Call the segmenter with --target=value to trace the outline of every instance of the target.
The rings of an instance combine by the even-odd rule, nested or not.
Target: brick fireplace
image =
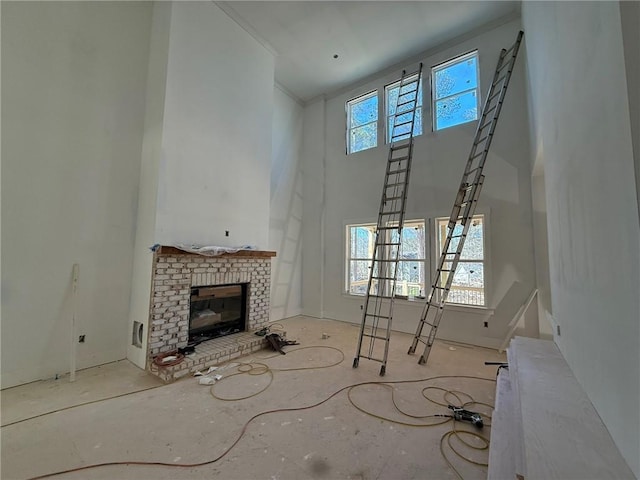
[[[192,253],[168,246],[160,246],[154,253],[148,335],[147,369],[164,380],[171,381],[188,374],[229,360],[262,348],[265,338],[253,334],[268,323],[270,312],[270,291],[271,259],[276,252],[246,250],[214,256],[208,256]],[[246,331],[207,341],[197,346],[194,354],[186,356],[182,362],[176,365],[159,367],[152,362],[157,355],[186,347],[189,339],[189,320],[191,292],[195,287],[212,287],[233,284],[246,284]]]

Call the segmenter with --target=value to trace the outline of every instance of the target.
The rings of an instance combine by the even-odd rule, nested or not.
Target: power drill
[[[465,409],[453,406],[454,405],[448,405],[448,408],[453,411],[453,413],[455,420],[461,420],[468,421],[478,428],[483,428],[483,422],[482,418],[480,414],[475,412],[469,411]]]

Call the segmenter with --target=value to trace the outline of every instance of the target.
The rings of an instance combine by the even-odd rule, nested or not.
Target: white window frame
[[[366,261],[371,269],[373,251],[375,244],[375,232],[378,226],[374,223],[351,223],[345,225],[345,277],[343,290],[346,295],[361,296],[366,295],[366,286],[368,285],[368,276],[364,291],[365,293],[356,293],[351,291],[351,261]],[[408,262],[422,262],[423,281],[422,284],[418,283],[417,287],[408,283],[406,285],[396,281],[396,294],[409,297],[411,296],[426,295],[425,291],[428,287],[430,281],[427,260],[429,249],[429,231],[427,222],[423,219],[412,219],[404,222],[403,228],[410,228],[413,226],[421,227],[424,233],[424,241],[423,250],[425,257],[408,260],[400,260],[399,263]],[[370,254],[371,256],[363,258],[357,257],[351,257],[351,227],[365,227],[370,229],[373,233]],[[390,236],[394,230],[385,230]],[[383,287],[388,290],[388,284]]]
[[[389,126],[390,119],[396,115],[390,113],[389,96],[391,90],[399,86],[402,80],[398,80],[385,86],[384,89],[385,113],[385,143],[389,145],[391,138],[391,132]],[[422,80],[421,78],[419,86],[417,102],[416,115],[420,115],[422,121],[421,124],[421,131],[412,135],[415,137],[423,134],[424,130],[423,99],[424,95],[422,85]],[[408,77],[407,81],[411,81],[417,78],[417,73]],[[414,124],[414,131],[415,129],[415,122]]]
[[[490,270],[489,268],[490,262],[489,247],[489,217],[488,213],[476,213],[471,219],[481,219],[483,226],[483,257],[481,260],[477,259],[467,259],[461,258],[458,264],[458,268],[466,263],[483,263],[483,287],[482,291],[483,303],[457,302],[452,301],[452,294],[455,287],[452,286],[447,299],[447,305],[469,308],[484,309],[488,309],[489,301]],[[432,256],[434,259],[433,271],[435,280],[435,271],[438,265],[441,254],[440,228],[443,224],[445,229],[450,217],[435,217],[433,224],[433,246],[434,250]],[[477,291],[471,287],[468,287],[468,291]],[[443,242],[446,237],[446,229],[444,238],[443,236]],[[457,290],[463,290],[463,288],[457,288]],[[437,290],[438,295],[441,290]]]
[[[379,110],[379,97],[378,100],[378,108],[376,112],[375,120],[353,127],[351,125],[351,114],[353,106],[364,101],[368,100],[373,97],[378,97],[378,91],[377,89],[348,100],[345,105],[346,117],[346,151],[348,155],[351,154],[356,153],[374,148],[378,146],[378,138],[379,134],[378,130]],[[352,151],[351,138],[351,134],[352,130],[366,126],[371,124],[375,125],[376,136],[374,145],[357,151]]]
[[[432,130],[434,132],[476,121],[479,117],[481,106],[480,73],[480,66],[478,50],[474,50],[432,67],[431,72],[431,86]],[[436,73],[474,57],[476,58],[476,87],[458,92],[439,99],[437,97],[435,77]],[[452,97],[475,90],[476,101],[476,118],[460,123],[446,127],[437,128],[437,104]]]

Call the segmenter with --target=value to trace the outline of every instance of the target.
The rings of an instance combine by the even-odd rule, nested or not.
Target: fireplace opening
[[[197,344],[207,340],[246,331],[246,311],[247,283],[242,284],[198,287],[191,288],[189,325],[189,344]]]

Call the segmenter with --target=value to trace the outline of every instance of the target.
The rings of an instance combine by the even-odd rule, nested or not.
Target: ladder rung
[[[377,227],[377,230],[396,230],[400,228],[399,226],[395,226],[391,227]]]
[[[442,304],[434,303],[430,301],[426,303],[432,307],[442,309],[444,308],[444,304]]]
[[[393,297],[385,295],[378,295],[370,294],[369,297],[372,298],[376,298],[389,299],[393,298]],[[382,259],[381,261],[383,261]]]
[[[385,337],[376,335],[366,334],[368,333],[363,333],[364,338],[365,337],[377,339],[386,341],[388,339]]]
[[[475,142],[475,145],[478,145],[488,139],[491,135],[491,132]]]
[[[493,122],[493,116],[490,120],[482,124],[478,127],[478,132],[482,131],[484,129],[488,126],[490,126]]]
[[[400,242],[379,242],[375,244],[381,246],[399,246],[400,244]]]
[[[514,50],[519,43],[517,40],[509,49],[505,51],[504,56],[504,58],[506,58],[508,54]],[[513,59],[513,56],[512,57]]]
[[[397,259],[376,259],[376,262],[393,263],[399,262],[399,260]],[[389,297],[383,297],[386,298],[391,298]]]
[[[381,359],[378,359],[373,357],[369,357],[364,355],[360,355],[359,359],[360,358],[364,358],[370,360],[379,362],[384,363],[385,363],[385,361]]]
[[[396,278],[392,277],[381,277],[373,276],[370,278],[380,280],[396,280]]]
[[[496,72],[499,72],[503,70],[505,66],[507,66],[513,63],[513,57],[506,59],[506,54],[507,56],[508,52],[513,50],[513,47],[511,47],[507,52],[503,58],[504,59],[505,59],[502,63],[496,70]]]
[[[390,317],[386,315],[382,315],[372,314],[366,313],[365,316],[369,317],[382,318],[388,319]]]
[[[485,150],[484,149],[479,152],[481,153],[477,153],[469,158],[469,162],[473,161],[476,158],[484,154]]]
[[[508,72],[497,79],[493,84],[493,86],[496,86],[506,78],[508,77],[509,71]]]
[[[391,158],[390,157],[389,162],[401,162],[401,161],[409,159],[409,156],[407,155],[405,156],[395,158]]]
[[[399,195],[401,196],[384,197],[384,202],[396,200],[404,198],[403,197],[403,195]]]
[[[397,151],[403,149],[408,148],[412,145],[409,143],[406,144],[397,146],[395,145],[390,147],[390,150],[393,151]]]
[[[394,130],[399,127],[405,125],[412,123],[413,123],[414,120],[412,119],[410,120],[399,123],[394,123]],[[408,132],[407,133],[408,135]]]
[[[393,211],[389,212],[380,212],[379,215],[386,215],[384,216],[399,214],[403,212],[401,211]]]
[[[467,172],[466,171],[464,175],[467,176],[476,171],[482,168],[479,166],[475,168]]]
[[[487,101],[487,106],[496,96],[500,95],[501,91],[502,90],[498,90],[498,91],[489,97]]]
[[[415,88],[410,89],[401,93],[399,93],[398,98],[402,97],[415,92],[418,90],[417,81],[413,80],[401,86],[404,87],[414,84]],[[398,91],[400,92],[402,88]]]
[[[400,169],[391,171],[388,172],[388,175],[390,175],[402,173],[407,172],[407,170],[405,167],[404,169]]]
[[[481,115],[483,116],[481,117],[485,118],[498,107],[499,104],[500,106],[500,102],[498,102],[492,107]],[[494,117],[491,117],[491,121],[490,119],[489,122],[490,124],[492,122]]]
[[[396,114],[394,115],[398,115],[410,112],[414,110],[416,109],[409,109],[403,112],[399,113],[397,111],[398,108],[405,105],[412,103],[416,103],[418,99],[414,98],[415,99],[399,103],[396,106]]]
[[[393,182],[395,183],[390,183],[385,185],[385,188],[389,188],[397,186],[403,185],[406,183],[404,182]]]

